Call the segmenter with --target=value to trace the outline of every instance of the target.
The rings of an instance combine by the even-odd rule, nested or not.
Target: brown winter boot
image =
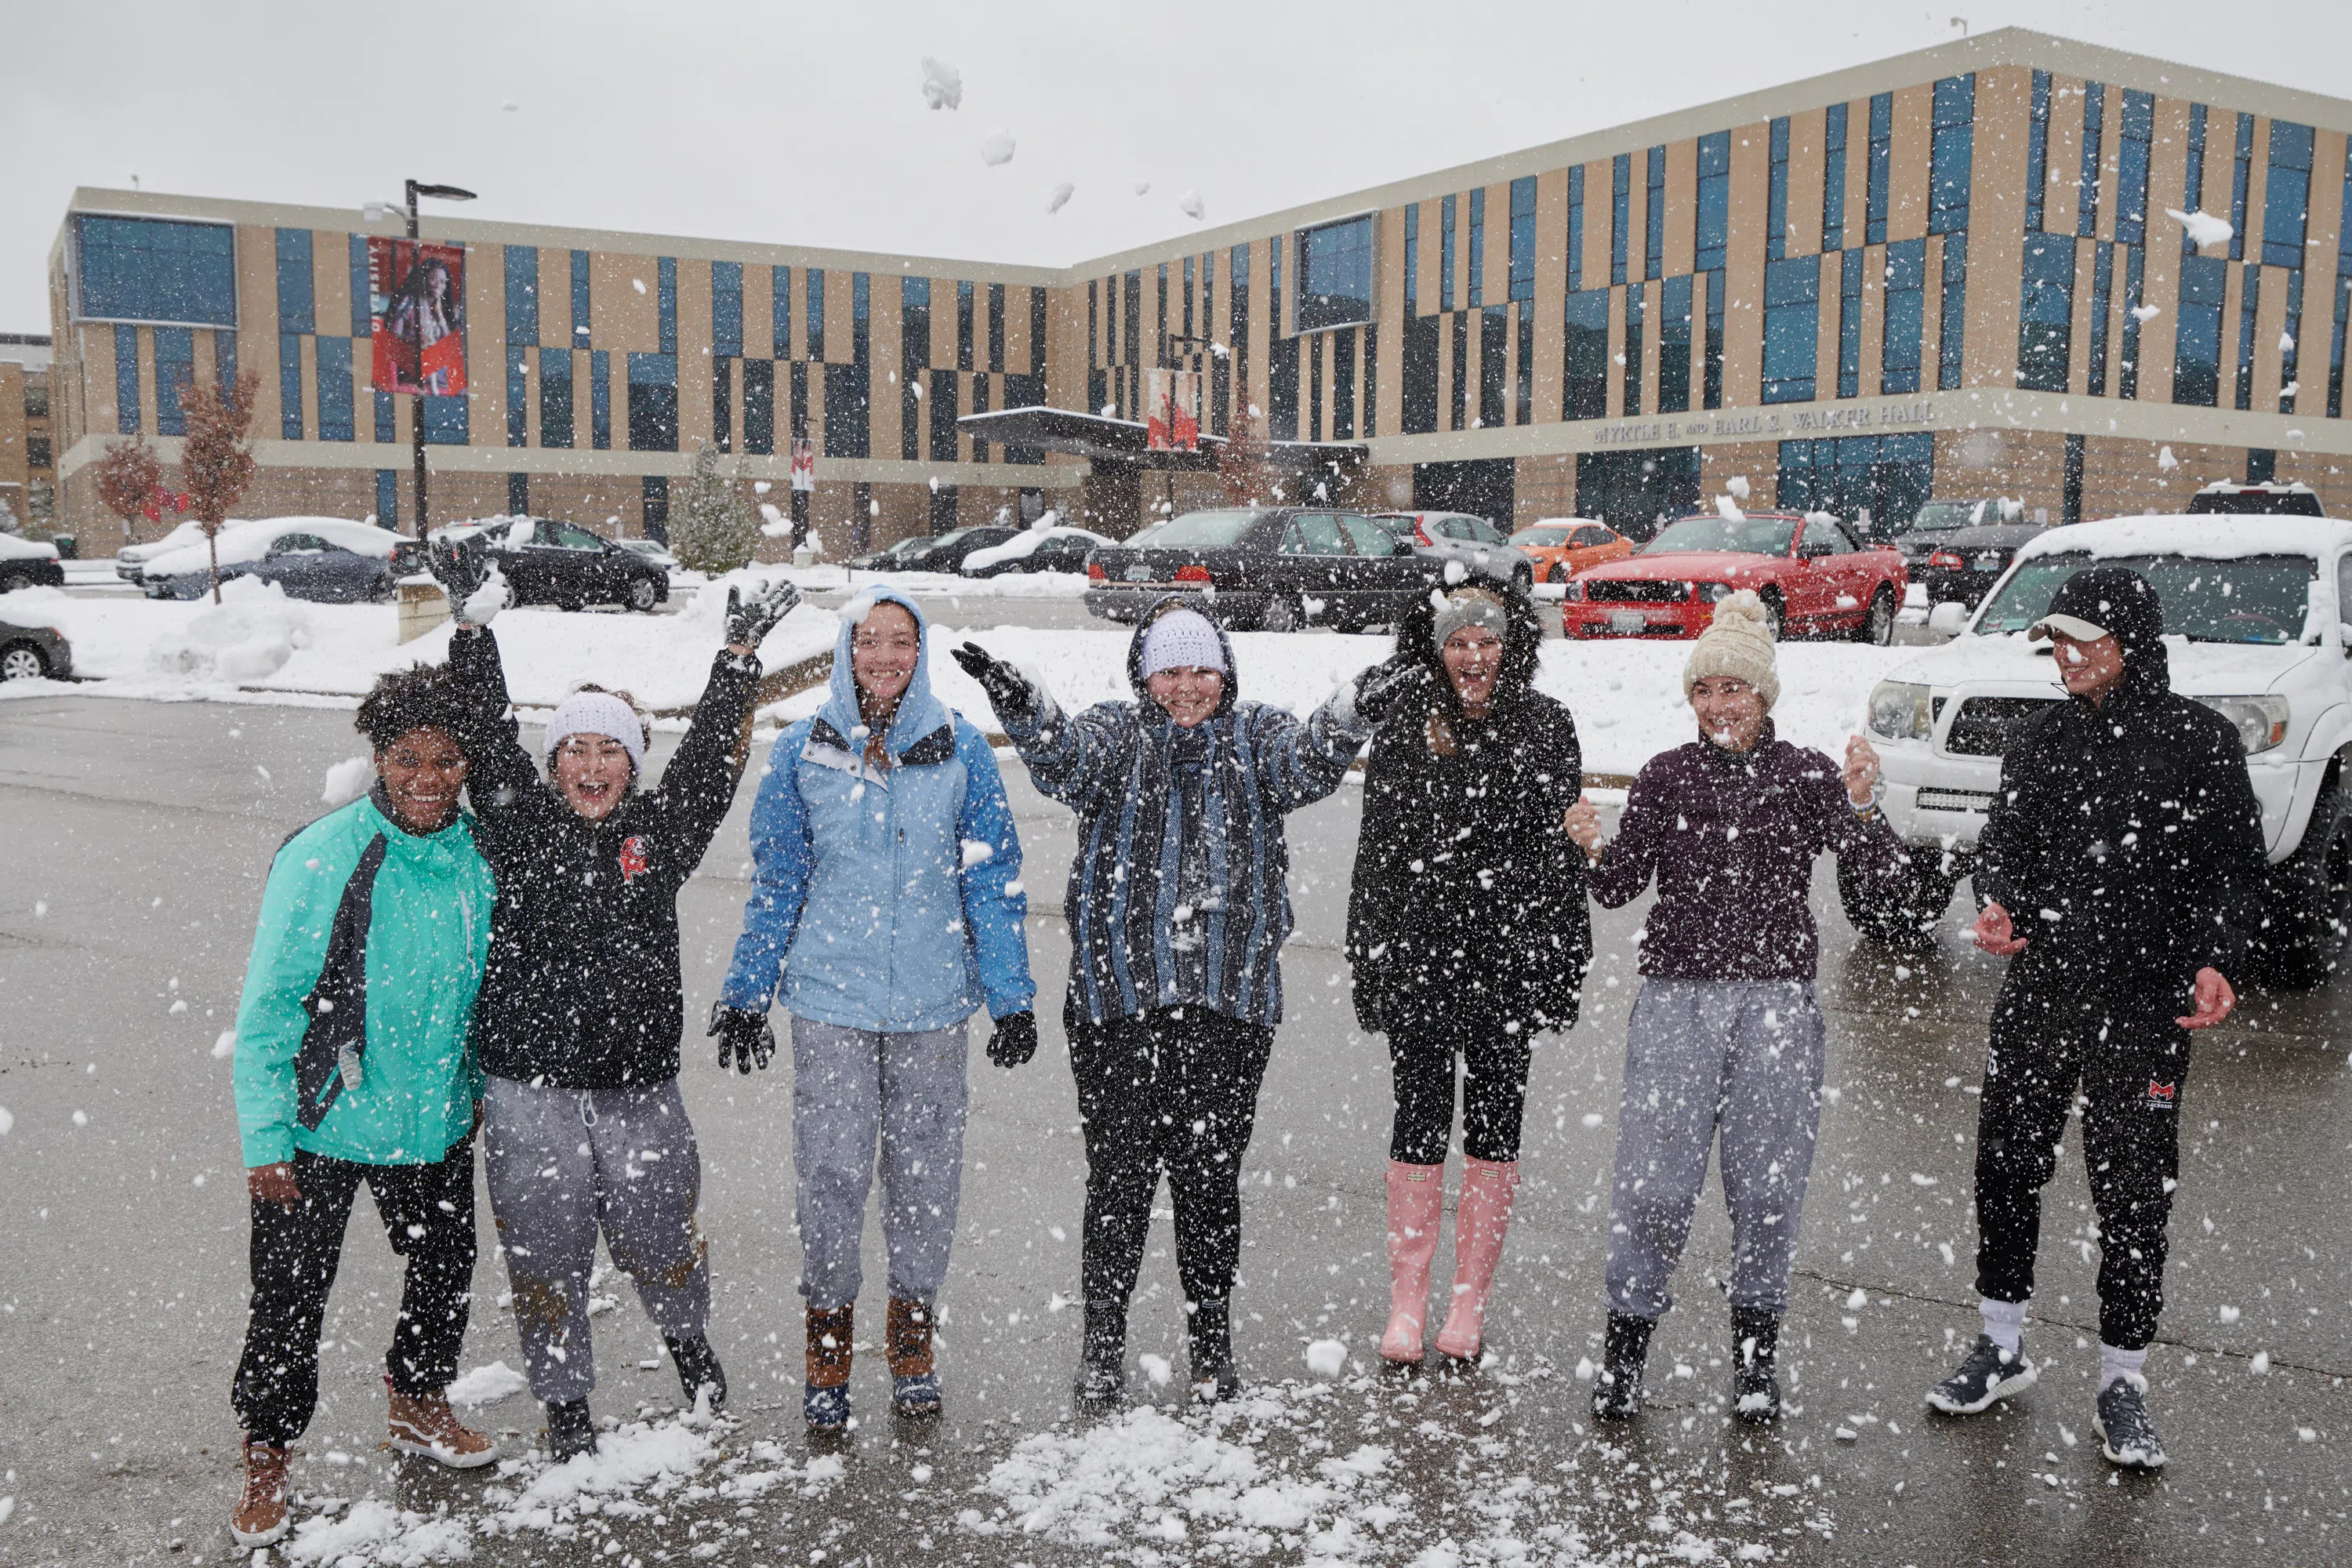
[[[498,1458],[494,1441],[485,1434],[464,1426],[454,1414],[443,1390],[415,1397],[401,1394],[385,1375],[389,1411],[389,1443],[395,1450],[421,1455],[453,1469],[468,1469],[491,1464]]]
[[[938,1415],[941,1407],[941,1394],[933,1362],[933,1312],[928,1305],[893,1296],[889,1299],[886,1331],[886,1348],[894,1384],[894,1409],[902,1416],[920,1418]]]
[[[822,1433],[845,1429],[850,1417],[847,1385],[852,1365],[855,1303],[830,1310],[809,1307],[806,1313],[806,1387],[804,1391],[804,1417],[808,1426]]]
[[[282,1539],[289,1530],[287,1499],[288,1449],[255,1441],[248,1435],[243,1446],[244,1480],[242,1493],[229,1522],[234,1542],[240,1547],[249,1549],[269,1545]]]

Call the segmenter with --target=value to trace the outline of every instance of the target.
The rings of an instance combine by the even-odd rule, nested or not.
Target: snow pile
[[[2166,208],[2167,215],[2180,224],[2192,242],[2201,249],[2224,245],[2231,238],[2235,231],[2229,220],[2200,211],[2185,213],[2178,209]]]
[[[0,621],[22,627],[44,627],[63,632],[68,630],[67,608],[73,601],[62,589],[47,586],[32,586],[0,595]]]
[[[340,1518],[316,1517],[300,1521],[282,1551],[292,1563],[381,1564],[387,1568],[421,1568],[425,1564],[467,1561],[472,1556],[471,1532],[463,1519],[400,1510],[383,1500],[368,1498],[351,1506]]]
[[[448,1384],[445,1394],[452,1403],[478,1406],[498,1402],[523,1391],[527,1385],[523,1375],[500,1360],[473,1369],[462,1374]]]
[[[155,673],[238,684],[265,679],[285,668],[297,649],[310,647],[312,639],[311,616],[300,603],[288,600],[280,584],[251,577],[237,577],[220,584],[221,604],[207,605],[182,626],[160,634],[148,647],[148,666]]]

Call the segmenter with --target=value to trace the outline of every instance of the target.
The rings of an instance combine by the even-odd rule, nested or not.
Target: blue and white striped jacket
[[[1230,677],[1216,713],[1192,731],[1180,731],[1150,698],[1139,673],[1143,636],[1155,616],[1182,604],[1171,598],[1142,618],[1129,647],[1127,668],[1138,700],[1099,703],[1073,718],[1048,701],[1044,714],[1005,728],[1040,791],[1076,811],[1079,838],[1064,903],[1073,945],[1067,1006],[1072,1016],[1099,1024],[1165,1006],[1193,1004],[1257,1026],[1276,1026],[1283,1011],[1278,952],[1294,927],[1286,884],[1286,814],[1322,799],[1339,785],[1370,732],[1355,717],[1348,684],[1305,721],[1279,708],[1238,700]],[[1179,967],[1171,937],[1178,921],[1180,851],[1192,835],[1206,855],[1208,895],[1190,924],[1205,941],[1205,964]],[[1205,771],[1197,821],[1178,806],[1177,770],[1185,752],[1199,754]],[[1219,629],[1228,671],[1234,668],[1231,647]]]

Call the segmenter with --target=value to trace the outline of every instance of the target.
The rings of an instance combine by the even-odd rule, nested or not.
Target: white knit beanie
[[[1179,608],[1159,616],[1145,633],[1141,658],[1141,674],[1144,679],[1169,668],[1199,668],[1227,673],[1223,644],[1213,623],[1197,611]]]
[[[635,771],[642,775],[645,760],[645,731],[642,719],[630,705],[611,692],[583,690],[572,693],[557,706],[548,723],[543,742],[545,757],[550,758],[565,739],[580,733],[605,735],[620,743],[631,757]]]
[[[1762,602],[1753,590],[1741,590],[1717,603],[1711,625],[1696,638],[1683,674],[1683,688],[1687,700],[1697,680],[1727,677],[1746,681],[1759,693],[1768,713],[1776,703],[1780,689],[1775,665],[1775,643]]]

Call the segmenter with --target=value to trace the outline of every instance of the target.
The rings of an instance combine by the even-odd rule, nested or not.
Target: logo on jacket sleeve
[[[2146,1104],[2152,1110],[2171,1110],[2176,1108],[2177,1084],[2150,1079],[2146,1091]]]
[[[648,841],[641,836],[629,836],[621,845],[619,854],[619,867],[625,883],[633,883],[635,879],[649,869]]]

